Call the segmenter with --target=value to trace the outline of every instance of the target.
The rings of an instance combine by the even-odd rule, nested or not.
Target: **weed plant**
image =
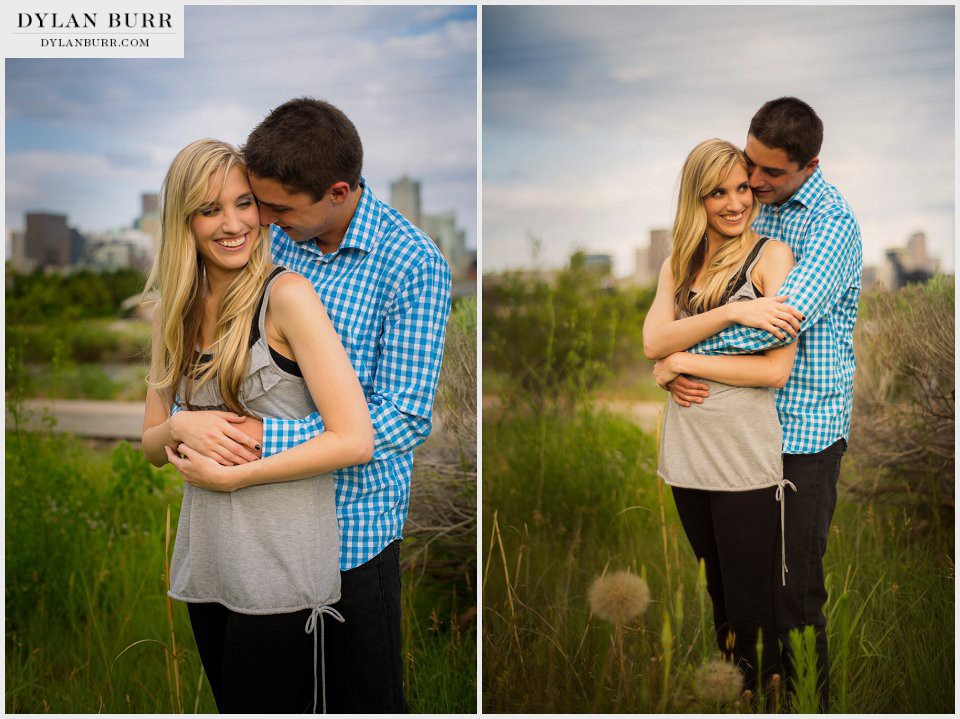
[[[780,711],[787,708],[786,685],[776,684],[766,694],[708,707],[704,697],[726,696],[703,691],[704,665],[721,657],[712,629],[712,612],[703,577],[681,527],[670,492],[656,477],[655,440],[625,420],[605,412],[507,411],[484,423],[483,608],[484,615],[483,710],[490,712],[635,712]],[[831,711],[852,713],[954,712],[953,562],[949,547],[918,531],[906,511],[859,503],[840,495],[824,569],[830,597],[826,606],[831,654]],[[592,614],[588,593],[596,577],[624,569],[646,580],[651,600],[642,617],[619,627]],[[816,706],[815,684],[792,686],[794,708]]]

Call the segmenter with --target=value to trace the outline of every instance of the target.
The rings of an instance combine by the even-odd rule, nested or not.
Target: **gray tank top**
[[[658,473],[667,484],[684,488],[719,491],[744,491],[780,485],[782,476],[782,432],[776,409],[774,389],[765,387],[738,387],[700,378],[694,378],[709,386],[709,395],[703,403],[682,408],[669,398],[662,425]],[[744,282],[736,288],[727,301],[731,302],[752,300],[758,297],[750,276],[769,238],[760,238],[754,252],[745,261]]]
[[[276,614],[323,607],[340,600],[339,535],[332,473],[306,479],[253,486],[231,492],[216,492],[184,485],[184,494],[170,572],[170,597],[187,602],[215,602],[243,614]],[[300,418],[317,411],[304,379],[282,369],[273,358],[266,340],[265,319],[271,287],[285,271],[271,277],[266,286],[258,317],[259,337],[250,348],[248,369],[240,390],[241,403],[258,417]],[[226,409],[214,380],[195,391],[191,402],[196,409]]]

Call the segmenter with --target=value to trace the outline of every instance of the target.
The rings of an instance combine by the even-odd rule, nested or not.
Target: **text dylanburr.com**
[[[140,10],[130,11],[131,3],[114,0],[86,3],[83,12],[76,11],[76,2],[23,0],[8,0],[3,9],[3,33],[7,58],[183,58],[184,17],[183,4],[159,0],[155,2],[138,3]]]

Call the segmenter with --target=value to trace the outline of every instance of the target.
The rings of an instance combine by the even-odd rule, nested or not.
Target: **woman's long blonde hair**
[[[701,278],[701,288],[691,299],[690,292],[693,283],[705,261],[707,245],[706,232],[708,219],[703,201],[722,184],[734,166],[738,164],[746,168],[746,159],[743,153],[731,143],[717,139],[711,139],[698,144],[688,156],[682,169],[676,216],[673,226],[671,268],[675,283],[675,305],[679,310],[692,314],[718,307],[728,285],[752,248],[756,238],[750,227],[758,213],[758,203],[754,201],[749,214],[744,232],[739,236],[729,240],[713,255]]]
[[[150,384],[164,395],[175,396],[182,380],[186,380],[181,400],[189,409],[193,392],[215,377],[226,407],[240,414],[250,414],[239,401],[239,390],[247,368],[249,339],[252,321],[270,266],[268,235],[260,226],[248,262],[232,281],[221,300],[216,319],[210,359],[204,361],[198,356],[204,303],[205,268],[197,249],[192,224],[195,214],[204,205],[214,176],[222,170],[220,192],[232,167],[246,170],[242,155],[231,144],[211,139],[203,139],[192,143],[180,151],[172,162],[164,180],[161,193],[161,239],[158,253],[146,285],[148,290],[155,289],[159,295],[159,346],[154,348]]]

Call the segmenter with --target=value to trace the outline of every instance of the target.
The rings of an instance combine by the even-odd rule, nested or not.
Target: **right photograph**
[[[954,713],[955,682],[955,326],[955,8],[946,6],[766,7],[486,7],[482,8],[482,709],[494,713]]]

